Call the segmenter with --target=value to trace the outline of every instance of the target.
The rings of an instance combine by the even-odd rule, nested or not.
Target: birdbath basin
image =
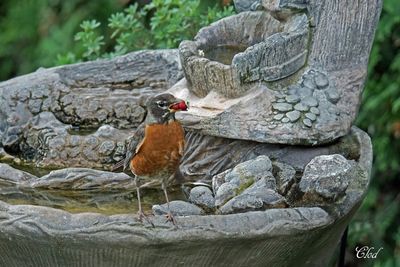
[[[363,132],[354,127],[350,134],[332,145],[318,148],[303,148],[289,147],[284,150],[276,145],[224,141],[209,137],[189,136],[189,151],[193,149],[204,151],[210,146],[223,153],[217,157],[195,152],[193,156],[203,158],[195,167],[187,155],[181,168],[184,175],[195,175],[209,168],[214,169],[227,156],[232,156],[232,149],[250,159],[212,178],[212,187],[216,207],[208,211],[192,198],[194,189],[190,191],[190,200],[170,202],[177,223],[176,227],[166,220],[162,213],[162,205],[153,206],[154,216],[149,217],[154,225],[139,221],[133,208],[127,213],[117,209],[100,213],[94,209],[67,211],[46,206],[54,206],[53,198],[60,203],[67,197],[65,193],[72,188],[76,190],[102,189],[90,201],[97,199],[118,207],[118,201],[114,198],[106,198],[111,192],[121,190],[134,191],[132,179],[126,175],[88,169],[63,169],[51,172],[40,178],[0,163],[1,193],[9,196],[16,192],[25,192],[25,199],[19,202],[9,203],[0,200],[0,244],[2,255],[0,262],[1,266],[22,266],[28,262],[34,266],[69,266],[79,264],[87,266],[177,266],[181,265],[190,266],[290,266],[297,264],[311,266],[327,266],[341,235],[363,197],[369,182],[369,173],[372,161],[370,138]],[[232,182],[227,177],[235,177],[235,173],[240,170],[260,177],[252,186],[248,184],[229,201],[221,200],[220,190]],[[259,181],[276,181],[277,190],[282,194],[279,200],[273,198],[279,194],[268,189],[264,191],[273,199],[265,198],[265,206],[255,208],[248,196],[257,196]],[[40,192],[41,202],[30,205],[27,188]],[[148,198],[159,193],[144,191]],[[272,170],[260,172],[256,170],[268,169],[272,159]],[[250,150],[260,152],[261,156],[251,155]],[[245,191],[253,190],[255,195],[246,195]],[[193,188],[205,188],[195,184]],[[159,203],[155,196],[153,204]],[[203,138],[203,142],[198,143],[199,138]]]
[[[180,44],[179,51],[183,68],[190,90],[200,97],[204,97],[211,91],[215,91],[226,97],[234,97],[241,96],[258,82],[265,81],[275,81],[286,77],[298,71],[306,62],[308,39],[308,21],[306,15],[295,15],[286,20],[279,20],[266,12],[260,11],[256,12],[244,12],[219,21],[201,29],[193,41],[185,41]]]

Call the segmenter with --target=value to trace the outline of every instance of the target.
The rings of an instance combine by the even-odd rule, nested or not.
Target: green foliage
[[[83,52],[83,57],[88,59],[91,60],[97,59],[100,55],[100,51],[101,47],[105,44],[103,40],[104,40],[104,36],[99,36],[95,31],[100,25],[100,23],[95,21],[96,20],[92,20],[90,21],[83,21],[81,25],[80,26],[83,30],[75,35],[75,40],[77,41],[81,41],[85,50],[84,54]]]
[[[363,102],[357,122],[358,126],[367,131],[372,139],[374,151],[374,165],[371,185],[363,205],[350,226],[349,237],[349,252],[354,255],[354,247],[362,245],[374,246],[376,248],[384,247],[377,259],[363,261],[364,266],[400,266],[400,179],[400,71],[400,6],[397,0],[385,0],[381,17],[376,34],[375,41],[370,58],[369,75],[363,97]]]
[[[111,45],[107,48],[104,41],[106,38],[104,34],[100,34],[97,29],[101,24],[95,20],[85,21],[80,25],[82,30],[76,34],[75,39],[83,49],[80,53],[74,54],[70,52],[66,54],[58,56],[58,64],[70,63],[74,61],[83,60],[90,60],[100,57],[110,57],[141,49],[172,48],[177,47],[182,40],[192,39],[200,28],[213,22],[223,17],[230,15],[234,13],[233,6],[225,7],[221,9],[219,5],[208,7],[205,11],[201,6],[201,0],[154,0],[140,9],[138,4],[131,5],[122,12],[118,12],[111,15],[108,20],[108,26],[111,31],[110,40]]]
[[[91,17],[101,21],[106,20],[110,13],[122,8],[122,1],[108,0],[87,1],[83,0],[70,0],[66,1],[58,0],[20,0],[16,1],[6,0],[1,0],[0,6],[0,81],[19,75],[31,72],[40,67],[53,67],[58,54],[68,51],[71,52],[65,56],[71,62],[78,61],[73,55],[82,53],[83,48],[75,45],[73,37],[78,28],[80,23],[86,18]]]

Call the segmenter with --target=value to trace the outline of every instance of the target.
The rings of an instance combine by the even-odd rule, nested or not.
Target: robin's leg
[[[169,221],[173,223],[175,225],[176,225],[176,221],[170,210],[169,200],[166,188],[165,181],[162,181],[162,188],[164,192],[165,197],[167,202],[168,213],[166,215],[167,221]]]
[[[138,181],[138,177],[136,176],[135,175],[134,182],[136,187],[138,203],[138,213],[139,219],[142,223],[143,219],[144,219],[154,227],[154,225],[152,221],[143,213],[141,204],[140,191],[140,186]]]

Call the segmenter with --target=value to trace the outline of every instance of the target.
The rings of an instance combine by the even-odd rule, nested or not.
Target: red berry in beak
[[[188,107],[185,101],[182,101],[171,105],[170,108],[171,109],[175,111],[187,111]]]

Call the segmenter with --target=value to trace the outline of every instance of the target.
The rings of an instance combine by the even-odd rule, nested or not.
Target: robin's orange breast
[[[184,131],[180,123],[176,121],[172,121],[166,124],[155,124],[147,125],[145,129],[145,136],[141,143],[138,146],[136,150],[136,155],[131,159],[130,166],[133,173],[139,176],[153,176],[161,173],[165,173],[165,175],[172,175],[178,167],[184,150]]]

